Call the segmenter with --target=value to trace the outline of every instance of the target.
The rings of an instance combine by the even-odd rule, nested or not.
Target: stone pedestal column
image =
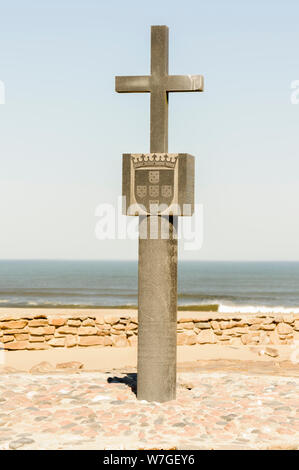
[[[139,257],[138,286],[138,369],[137,392],[138,399],[161,402],[172,400],[176,398],[176,372],[177,306],[177,217],[170,217],[169,223],[167,217],[158,216],[158,232],[150,234],[150,224],[152,216],[139,217]],[[146,234],[157,238],[143,239]],[[168,239],[162,239],[169,235]]]

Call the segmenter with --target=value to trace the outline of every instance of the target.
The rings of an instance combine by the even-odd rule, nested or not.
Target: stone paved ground
[[[0,449],[159,449],[224,449],[299,448],[299,377],[287,377],[271,375],[243,374],[236,371],[216,372],[200,371],[179,372],[177,400],[163,404],[136,401],[134,392],[135,374],[108,373],[98,372],[31,374],[25,373],[0,375]]]

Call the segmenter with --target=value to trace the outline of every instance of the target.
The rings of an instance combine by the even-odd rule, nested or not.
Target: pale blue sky
[[[204,242],[201,250],[189,253],[181,249],[180,256],[185,259],[299,260],[299,138],[299,106],[290,103],[291,81],[299,79],[299,4],[295,1],[262,1],[190,0],[186,3],[175,0],[130,1],[54,0],[48,1],[0,0],[0,78],[6,86],[6,105],[0,105],[0,258],[30,258],[137,259],[137,241],[97,241],[94,233],[96,222],[95,209],[100,202],[116,202],[121,190],[121,153],[149,151],[149,94],[118,95],[114,91],[114,75],[148,75],[150,64],[150,24],[167,24],[170,29],[170,74],[203,74],[205,78],[205,93],[170,94],[169,152],[189,152],[196,156],[196,200],[204,206]]]

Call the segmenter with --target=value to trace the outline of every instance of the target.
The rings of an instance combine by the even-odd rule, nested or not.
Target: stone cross
[[[170,215],[167,219],[167,238],[164,238],[165,216],[161,215],[157,216],[160,221],[160,227],[155,238],[146,238],[141,234],[148,233],[148,228],[154,216],[150,213],[139,217],[139,254],[138,277],[138,351],[137,398],[149,401],[163,402],[175,399],[176,393],[176,355],[177,307],[177,215]],[[157,164],[164,159],[171,159],[168,150],[168,92],[186,92],[203,91],[203,77],[199,75],[168,75],[168,39],[169,31],[167,26],[151,26],[151,76],[128,76],[116,77],[115,84],[116,91],[120,93],[145,92],[151,93],[150,141],[150,156],[145,155],[140,157],[142,161],[157,160]],[[127,154],[124,159],[123,168],[123,187],[130,187],[128,173],[133,164],[134,158]],[[194,174],[190,181],[184,177],[181,186],[193,186]],[[138,189],[142,198],[142,190],[148,190],[144,182]],[[186,157],[182,156],[180,161],[191,161],[194,157]],[[158,175],[158,171],[148,172],[150,181],[154,173]],[[141,175],[147,177],[146,169]],[[189,188],[185,188],[183,193],[187,194]],[[150,186],[149,191],[153,190],[156,186]],[[178,185],[180,185],[180,176],[178,176]],[[158,181],[150,183],[158,185]]]
[[[168,92],[194,92],[203,91],[203,75],[168,75],[168,65],[169,43],[168,39],[169,33],[168,27],[164,26],[152,26],[151,31],[151,75],[147,76],[122,76],[116,77],[115,87],[117,92],[122,93],[130,93],[135,92],[139,93],[146,92],[151,93],[150,137],[150,152],[168,152]]]

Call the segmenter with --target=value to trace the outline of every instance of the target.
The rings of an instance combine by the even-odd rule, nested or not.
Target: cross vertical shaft
[[[168,57],[169,31],[167,26],[152,26],[151,31],[151,99],[150,122],[150,150],[152,153],[157,152],[168,152],[168,92],[160,86],[165,81],[165,77],[168,76]]]
[[[138,334],[138,365],[137,394],[138,398],[153,401],[163,402],[175,399],[176,395],[176,348],[177,336],[176,332],[177,324],[177,246],[176,229],[177,217],[164,218],[158,216],[158,237],[154,239],[143,239],[143,232],[149,234],[151,220],[154,216],[140,217],[139,224],[138,316],[139,329]],[[166,26],[151,26],[151,75],[150,152],[168,152],[168,94],[165,88],[161,87],[168,75],[168,41],[169,31]],[[169,229],[169,239],[163,239],[163,230]]]

